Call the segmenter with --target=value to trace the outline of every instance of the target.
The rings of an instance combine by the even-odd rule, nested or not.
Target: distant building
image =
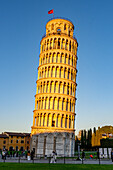
[[[29,150],[30,148],[30,133],[23,133],[9,132],[5,132],[1,134],[0,135],[0,148],[1,150],[6,149],[11,151],[13,150],[17,151],[21,150],[21,151],[25,150]]]
[[[81,140],[81,136],[82,130],[80,130],[77,135],[76,137],[75,135],[75,140]]]
[[[92,147],[101,146],[101,140],[104,139],[113,139],[113,127],[111,126],[104,126],[100,128],[99,126],[97,131],[96,129],[96,133],[93,133],[92,136]]]

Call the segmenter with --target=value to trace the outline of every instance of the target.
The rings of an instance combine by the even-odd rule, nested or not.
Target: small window
[[[24,136],[20,137],[23,138],[24,138]]]
[[[24,143],[24,140],[21,140],[21,143]]]
[[[18,143],[18,140],[16,140],[16,143]]]
[[[66,23],[64,26],[64,30],[66,30]]]
[[[4,139],[3,144],[6,144],[6,141]]]
[[[11,140],[11,143],[13,143],[13,140]]]
[[[61,33],[61,29],[57,29],[57,33],[59,30]]]
[[[29,144],[29,141],[27,141],[27,144]]]
[[[61,29],[57,29],[57,33],[60,34],[61,33]]]
[[[54,30],[54,24],[51,25],[51,30]]]
[[[10,137],[13,138],[13,136]]]

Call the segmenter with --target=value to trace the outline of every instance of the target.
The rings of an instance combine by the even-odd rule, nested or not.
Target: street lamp
[[[80,153],[80,147],[81,143],[82,142],[78,141],[78,155],[77,160],[80,160],[81,162]]]

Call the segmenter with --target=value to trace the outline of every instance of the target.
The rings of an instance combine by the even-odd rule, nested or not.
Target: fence
[[[53,163],[62,164],[112,164],[112,163],[111,159],[107,158],[97,158],[97,156],[96,152],[94,153],[92,153],[92,157],[91,158],[91,153],[87,153],[86,151],[85,156],[83,159],[81,155],[82,154],[81,152],[80,157],[78,160],[78,155],[79,154],[75,153],[75,156],[71,157],[67,157],[63,155],[57,157],[56,162]],[[49,155],[49,156],[42,157],[42,155],[37,155],[37,157],[35,157],[31,160],[26,160],[28,159],[24,156],[14,157],[4,157],[3,160],[1,156],[0,161],[0,162],[4,162],[5,164],[5,162],[26,163],[47,163],[47,164],[51,163],[52,158],[53,157]]]

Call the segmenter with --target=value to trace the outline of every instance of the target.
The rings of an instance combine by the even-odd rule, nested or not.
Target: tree
[[[92,129],[90,127],[90,130],[88,130],[87,143],[87,149],[91,149],[92,145],[91,143],[92,135]]]
[[[93,128],[93,132],[96,136],[96,127]]]
[[[86,149],[87,143],[87,139],[86,135],[87,133],[85,129],[84,132],[84,136],[83,134],[84,142],[84,149]]]
[[[83,134],[83,130],[81,130],[81,147],[83,150],[84,146],[84,139]]]

